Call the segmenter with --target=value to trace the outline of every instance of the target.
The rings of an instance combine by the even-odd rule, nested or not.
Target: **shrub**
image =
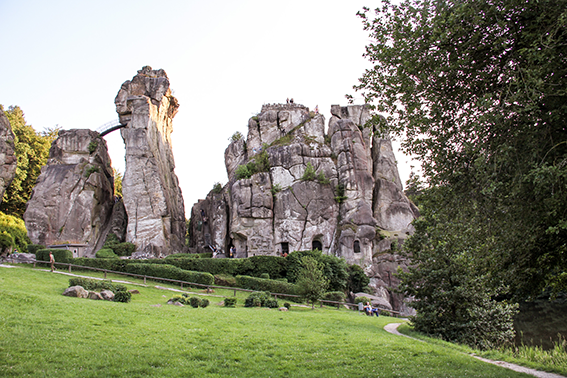
[[[342,292],[336,291],[332,291],[334,292],[328,292],[323,295],[323,299],[326,300],[338,302],[344,302],[345,300],[345,294]]]
[[[246,298],[245,303],[245,307],[260,307],[277,308],[278,306],[277,300],[274,299],[269,292],[253,292]]]
[[[248,166],[249,165],[239,165],[236,170],[235,172],[235,176],[237,180],[245,179],[249,179],[252,175],[252,174]]]
[[[135,253],[136,249],[136,245],[132,243],[128,242],[124,242],[126,243],[119,243],[113,246],[112,249],[116,255],[121,256],[131,256],[134,251]]]
[[[100,250],[96,252],[95,257],[98,258],[116,258],[118,257],[114,252],[112,249],[100,249]]]
[[[4,250],[12,247],[15,245],[14,238],[9,234],[5,231],[1,231],[3,232],[0,232],[0,253],[4,251]]]
[[[116,292],[113,301],[116,302],[120,302],[127,303],[131,301],[131,293],[127,291],[118,291],[120,292]]]
[[[231,297],[233,298],[225,298],[224,301],[224,306],[227,307],[235,307],[235,306],[237,302],[237,298]]]
[[[214,281],[215,285],[220,286],[231,287],[235,287],[237,286],[237,282],[235,277],[230,275],[219,274],[214,276]]]
[[[363,303],[370,302],[370,299],[368,297],[364,296],[360,296],[355,298],[354,303],[356,303],[357,304],[362,302]]]
[[[264,144],[260,153],[256,154],[253,159],[248,162],[247,164],[238,166],[235,172],[236,178],[238,180],[243,179],[247,179],[256,173],[263,172],[268,172],[270,168],[269,160],[269,156],[266,149],[268,146]]]
[[[73,261],[72,251],[67,250],[63,249],[41,249],[36,251],[36,260],[41,261],[49,261],[49,252],[52,252],[55,260],[55,262],[64,263],[69,263]]]
[[[338,184],[336,188],[336,194],[335,198],[334,198],[337,203],[342,203],[348,198],[345,194],[345,188],[344,184]]]
[[[289,310],[291,306],[291,304],[287,302],[286,302],[282,305]]]
[[[210,304],[210,302],[207,298],[201,300],[200,307],[205,308]]]
[[[122,285],[115,285],[109,280],[98,280],[79,277],[69,279],[69,287],[74,286],[80,286],[87,290],[92,291],[96,291],[109,290],[116,294],[116,293],[121,292],[128,291],[126,286]]]
[[[197,297],[191,297],[189,300],[189,304],[194,308],[198,308],[201,304],[201,299]]]
[[[218,194],[222,193],[223,188],[221,184],[218,182],[216,182],[213,187],[212,192],[216,194]]]
[[[279,281],[239,275],[235,278],[239,287],[251,290],[258,290],[286,294],[296,294],[296,289],[295,285],[285,282]]]
[[[280,184],[276,183],[277,184],[273,184],[272,188],[270,189],[273,196],[274,196],[278,193],[282,191],[282,188]]]
[[[212,285],[214,282],[214,278],[210,273],[206,273],[184,270],[172,265],[162,264],[136,263],[129,263],[124,266],[124,270],[125,272],[154,277],[166,278],[188,282],[197,283],[205,285]]]
[[[10,235],[13,239],[14,244],[12,244],[18,251],[23,252],[27,251],[27,245],[31,243],[31,242],[27,235],[27,231],[23,220],[17,217],[0,212],[0,235],[4,232]]]
[[[316,179],[315,169],[314,168],[311,163],[312,162],[308,162],[306,168],[302,177],[301,178],[302,181],[312,181]]]
[[[265,279],[270,279],[270,275],[267,273],[262,273],[260,276],[260,278]]]
[[[368,285],[370,281],[368,276],[364,272],[364,270],[359,266],[354,264],[348,266],[347,270],[348,274],[348,278],[347,291],[355,293],[362,292],[366,292],[368,288]]]
[[[85,177],[89,178],[91,174],[96,173],[98,173],[100,171],[99,167],[95,166],[89,166],[91,167],[87,168],[85,175]]]
[[[27,249],[28,253],[35,254],[36,254],[37,251],[41,249],[45,249],[46,247],[42,245],[34,244],[28,244]]]
[[[177,302],[182,304],[186,304],[186,299],[184,297],[180,296],[173,296],[168,302],[176,303]]]
[[[98,143],[94,141],[93,141],[89,143],[88,148],[89,153],[91,153],[91,154],[96,151],[97,146],[98,148]]]
[[[243,138],[243,134],[241,132],[237,131],[229,138],[229,141],[234,142],[239,140]]]

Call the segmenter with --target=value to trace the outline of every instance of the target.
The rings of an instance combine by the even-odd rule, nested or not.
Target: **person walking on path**
[[[54,266],[55,260],[52,252],[50,251],[49,255],[51,267],[51,272],[53,272],[57,269]]]

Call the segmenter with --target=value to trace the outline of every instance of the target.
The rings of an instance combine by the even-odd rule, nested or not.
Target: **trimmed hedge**
[[[35,244],[28,244],[27,248],[27,252],[32,254],[36,254],[38,250],[47,248],[45,247],[47,246]],[[36,257],[37,259],[37,256]]]
[[[96,258],[118,258],[118,257],[114,252],[113,250],[109,248],[104,248],[106,249],[101,249],[95,253]]]
[[[267,279],[258,278],[254,277],[238,275],[236,279],[238,286],[245,289],[263,291],[285,294],[296,294],[296,289],[295,285],[285,282]]]
[[[50,258],[49,257],[49,253],[52,252],[56,263],[74,263],[72,251],[64,249],[40,249],[36,251],[36,260],[41,261],[45,261],[49,262]]]
[[[212,274],[208,273],[190,271],[181,269],[173,265],[161,264],[132,263],[126,265],[123,271],[129,273],[178,280],[188,282],[197,283],[205,285],[214,285],[214,278]]]

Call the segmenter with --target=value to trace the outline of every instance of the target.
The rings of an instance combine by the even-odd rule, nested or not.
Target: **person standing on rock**
[[[55,260],[52,252],[50,251],[49,255],[51,267],[51,272],[53,272],[57,269],[54,266]]]

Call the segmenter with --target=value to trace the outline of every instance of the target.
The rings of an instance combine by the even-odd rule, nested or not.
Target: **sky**
[[[317,104],[328,126],[331,104],[347,105],[346,94],[352,94],[357,105],[364,101],[352,88],[370,65],[362,56],[370,40],[356,13],[364,6],[375,8],[376,2],[352,0],[345,1],[325,0],[280,1],[228,0],[207,1],[183,0],[146,1],[114,0],[81,1],[73,0],[0,0],[0,33],[4,41],[0,62],[0,105],[19,105],[25,113],[26,121],[38,131],[58,126],[64,129],[84,128],[95,129],[117,118],[114,100],[123,82],[132,79],[143,66],[166,70],[171,88],[181,107],[173,122],[173,151],[187,217],[193,204],[204,198],[217,182],[224,184],[228,181],[224,161],[224,152],[236,130],[247,135],[248,119],[260,112],[263,104],[285,102],[289,97],[313,110]],[[114,168],[124,173],[124,144],[118,131],[105,136]],[[410,160],[397,151],[396,155],[402,181],[406,182],[410,171]]]

